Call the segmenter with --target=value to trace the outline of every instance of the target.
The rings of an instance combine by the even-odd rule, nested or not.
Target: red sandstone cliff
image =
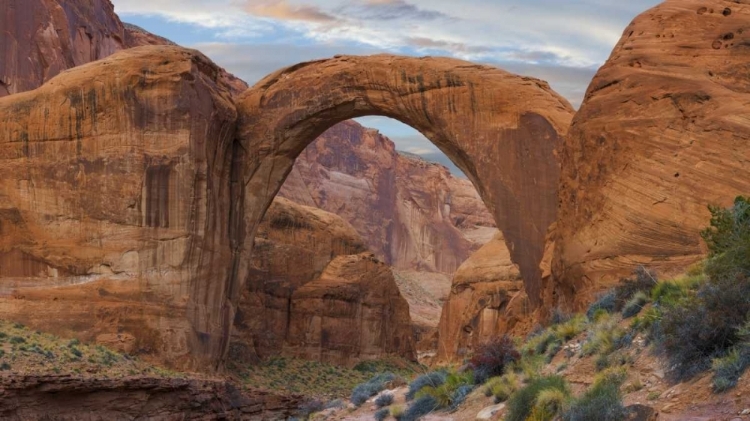
[[[118,51],[136,46],[173,44],[168,40],[150,33],[136,26],[123,24],[115,13],[112,3],[108,0],[76,0],[72,1],[50,0],[0,0],[0,24],[0,85],[0,97],[35,89],[65,70],[107,57]],[[220,76],[235,94],[247,88],[246,84],[220,68]]]
[[[352,224],[363,237],[371,251],[395,268],[452,274],[471,253],[491,238],[495,223],[475,189],[468,180],[455,177],[444,166],[422,160],[416,157],[398,153],[393,142],[375,130],[365,128],[353,121],[346,121],[331,128],[305,149],[296,162],[292,173],[279,194],[296,202],[320,208],[339,215]]]

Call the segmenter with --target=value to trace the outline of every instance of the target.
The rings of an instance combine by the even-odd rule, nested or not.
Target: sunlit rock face
[[[200,358],[194,358],[203,336],[200,324],[221,311],[208,309],[203,303],[209,286],[233,276],[230,231],[241,231],[231,217],[231,207],[239,198],[231,187],[231,158],[237,114],[228,87],[219,80],[220,70],[199,52],[170,46],[154,46],[125,50],[105,59],[66,71],[36,90],[0,99],[0,272],[0,315],[35,327],[95,340],[101,335],[116,333],[128,339],[131,351],[153,354],[174,365],[201,366]]]
[[[668,0],[639,16],[627,27],[609,59],[593,80],[561,150],[562,172],[559,219],[554,237],[555,252],[544,296],[545,302],[583,305],[594,294],[642,264],[664,273],[679,271],[702,257],[704,251],[699,233],[709,222],[708,204],[728,206],[736,195],[750,193],[750,77],[748,72],[750,59],[750,5],[743,1]]]

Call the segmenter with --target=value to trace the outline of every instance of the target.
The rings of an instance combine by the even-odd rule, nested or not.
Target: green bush
[[[556,390],[566,395],[569,395],[569,387],[563,377],[555,375],[550,376],[538,377],[533,379],[524,387],[515,392],[510,398],[507,403],[507,412],[505,421],[525,421],[531,414],[537,402],[537,399],[542,392],[552,390]]]
[[[633,295],[631,299],[625,304],[623,308],[622,313],[623,318],[628,318],[633,317],[640,313],[644,306],[648,303],[649,299],[648,295],[643,291],[639,291]]]
[[[439,409],[450,407],[457,407],[465,398],[467,391],[467,386],[469,391],[473,390],[474,379],[472,372],[466,372],[462,373],[449,373],[442,384],[438,386],[432,386],[428,385],[423,387],[415,396],[418,399],[424,396],[429,396],[434,399]]]
[[[625,419],[625,409],[622,402],[622,397],[620,388],[625,378],[625,373],[620,370],[609,370],[604,372],[599,376],[591,387],[582,395],[571,402],[569,408],[563,413],[562,417],[563,421],[621,421]]]
[[[701,234],[709,249],[709,257],[705,266],[705,273],[713,280],[720,278],[734,278],[740,275],[746,277],[750,276],[750,198],[739,196],[735,199],[733,207],[726,209],[712,206],[708,206],[712,216],[709,228],[705,229]]]
[[[520,381],[515,373],[511,372],[502,376],[498,376],[491,379],[485,384],[485,396],[494,396],[495,400],[495,403],[505,402],[518,388]]]

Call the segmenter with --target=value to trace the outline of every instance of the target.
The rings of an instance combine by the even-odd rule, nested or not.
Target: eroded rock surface
[[[171,41],[148,32],[136,26],[123,24],[115,13],[112,3],[108,0],[0,0],[0,10],[4,11],[0,19],[0,76],[0,97],[35,89],[65,70],[105,58],[124,49],[146,45],[174,45]],[[220,76],[236,94],[247,88],[245,83],[221,69]]]
[[[438,336],[438,361],[452,361],[459,360],[466,355],[477,345],[494,337],[510,334],[521,324],[528,321],[530,314],[530,308],[519,269],[511,260],[510,255],[500,232],[495,237],[467,259],[454,275],[451,292],[441,314]]]
[[[750,192],[750,79],[750,4],[744,1],[668,0],[639,16],[627,27],[609,59],[593,80],[562,149],[562,180],[559,220],[554,238],[556,249],[552,267],[554,280],[545,293],[546,302],[584,302],[619,276],[626,275],[639,263],[667,273],[681,269],[702,257],[703,251],[699,231],[709,224],[708,204],[728,206],[736,195]]]
[[[179,419],[273,420],[284,419],[294,414],[301,401],[301,397],[289,396],[280,396],[261,391],[241,391],[232,384],[223,380],[162,378],[154,377],[134,377],[115,379],[101,379],[67,375],[5,375],[0,376],[0,416],[3,420],[16,421],[35,419],[47,419],[53,414],[56,419],[85,420]]]
[[[399,269],[444,273],[450,276],[466,258],[483,243],[482,238],[475,238],[476,231],[493,233],[494,221],[469,181],[452,176],[446,167],[397,152],[392,141],[375,130],[365,128],[353,121],[345,121],[326,131],[302,152],[279,194],[299,203],[311,205],[339,215],[351,224],[366,241],[369,249],[385,262]]]
[[[413,358],[408,304],[399,293],[388,267],[372,259],[362,259],[359,255],[367,250],[362,239],[352,226],[339,217],[319,209],[308,207],[277,197],[268,211],[256,235],[252,269],[236,315],[230,358],[236,361],[244,361],[284,354],[351,366],[362,359],[370,359],[391,355]]]
[[[199,52],[172,46],[154,46],[125,50],[103,60],[66,71],[36,90],[0,99],[0,291],[0,316],[24,322],[35,328],[95,337],[103,333],[126,333],[137,337],[136,350],[156,354],[169,364],[205,368],[201,350],[208,337],[223,335],[212,330],[230,315],[220,307],[210,308],[205,304],[209,297],[222,302],[223,289],[211,290],[210,286],[233,278],[232,236],[243,233],[231,208],[238,200],[238,189],[232,189],[231,161],[236,115],[229,88],[219,81],[220,70]]]
[[[351,364],[362,359],[376,359],[394,355],[415,360],[408,304],[400,294],[389,267],[368,252],[357,255],[339,256],[332,261],[318,278],[294,291],[291,302],[290,333],[285,352],[299,357],[337,363]]]

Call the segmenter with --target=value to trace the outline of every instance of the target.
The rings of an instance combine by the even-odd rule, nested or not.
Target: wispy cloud
[[[245,6],[245,10],[251,14],[259,17],[275,19],[284,21],[288,20],[321,23],[330,23],[339,20],[332,15],[324,12],[319,8],[314,6],[300,5],[291,5],[288,1],[284,0],[261,1],[260,3],[256,0],[249,0]]]

